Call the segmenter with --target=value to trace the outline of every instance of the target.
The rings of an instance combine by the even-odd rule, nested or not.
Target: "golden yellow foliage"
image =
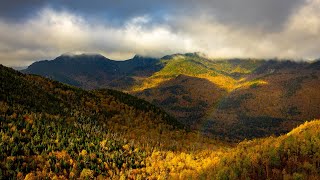
[[[80,174],[80,178],[82,179],[86,179],[89,178],[90,179],[94,177],[93,174],[94,176],[94,172],[92,170],[88,169],[83,169]]]

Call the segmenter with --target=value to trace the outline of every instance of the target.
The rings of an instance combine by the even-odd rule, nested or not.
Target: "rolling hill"
[[[283,134],[307,120],[311,120],[315,118],[320,118],[319,96],[320,80],[320,73],[319,62],[308,63],[304,62],[295,62],[287,60],[232,59],[219,59],[215,60],[204,57],[197,53],[179,54],[169,55],[159,59],[136,56],[132,59],[124,61],[113,61],[98,55],[61,56],[51,61],[41,61],[35,63],[22,72],[37,74],[80,87],[88,89],[103,88],[110,88],[123,91],[144,99],[162,108],[174,116],[183,124],[195,130],[199,130],[208,135],[218,136],[232,140]]]

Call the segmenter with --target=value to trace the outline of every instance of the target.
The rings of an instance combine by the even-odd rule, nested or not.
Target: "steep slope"
[[[36,112],[44,112],[52,114],[71,113],[75,113],[80,110],[84,113],[89,113],[86,115],[93,115],[97,113],[91,111],[102,109],[107,110],[104,106],[105,101],[114,101],[119,104],[127,105],[139,110],[150,111],[164,117],[162,118],[169,123],[171,122],[179,126],[175,119],[166,114],[164,111],[147,102],[126,94],[116,91],[106,89],[97,91],[85,91],[81,89],[59,83],[59,82],[32,75],[25,75],[12,69],[1,66],[0,65],[1,79],[1,100],[14,108],[9,110],[14,111],[18,110]],[[115,103],[113,108],[120,108]],[[31,95],[36,95],[36,98]],[[98,98],[103,98],[102,100]]]

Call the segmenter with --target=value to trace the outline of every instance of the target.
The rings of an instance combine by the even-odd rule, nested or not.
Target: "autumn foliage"
[[[5,67],[0,67],[0,179],[43,179],[47,178],[58,179],[190,179],[311,179],[320,179],[320,136],[319,131],[320,123],[316,120],[305,124],[282,136],[244,141],[238,144],[226,143],[216,139],[204,136],[201,132],[191,131],[162,110],[147,102],[117,91],[107,90],[86,91],[33,75],[24,75]]]

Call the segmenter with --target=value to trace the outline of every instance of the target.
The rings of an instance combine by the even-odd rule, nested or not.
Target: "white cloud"
[[[172,33],[165,25],[151,26],[146,25],[152,20],[147,16],[135,17],[127,21],[124,26],[118,27],[114,27],[108,24],[93,24],[87,21],[83,18],[67,12],[59,12],[48,9],[44,9],[35,17],[22,24],[6,23],[0,20],[0,51],[1,63],[14,66],[22,66],[39,59],[51,59],[63,53],[76,51],[87,52],[95,52],[103,54],[110,58],[122,59],[128,58],[136,54],[155,56],[161,56],[170,53],[181,51],[185,52],[190,50],[190,39],[182,37]]]
[[[195,20],[188,17],[181,16],[177,22],[176,18],[171,18],[173,24],[181,30],[179,32],[183,34],[183,36],[192,37],[192,39],[201,50],[200,51],[204,52],[213,57],[247,57],[270,58],[276,57],[298,59],[302,58],[309,59],[319,58],[320,54],[318,48],[320,44],[320,0],[307,0],[305,4],[289,17],[280,30],[276,31],[269,31],[258,25],[254,28],[250,27],[245,27],[232,24],[224,24],[206,15],[200,16]]]

